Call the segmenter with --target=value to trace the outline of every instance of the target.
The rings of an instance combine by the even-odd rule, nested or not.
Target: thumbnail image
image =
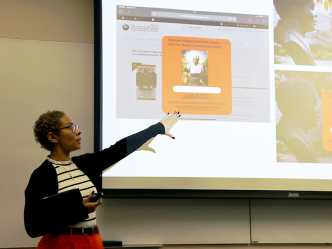
[[[208,51],[183,50],[182,51],[182,81],[183,85],[197,85],[208,86]]]
[[[276,138],[277,162],[296,162],[319,163],[332,163],[332,151],[328,149],[323,143],[329,135],[332,125],[331,120],[324,129],[324,117],[330,117],[332,110],[332,104],[328,104],[322,112],[322,107],[327,98],[322,96],[326,96],[326,91],[330,92],[332,101],[332,73],[322,72],[312,72],[284,71],[280,70],[275,72],[276,104],[275,108],[276,112]]]
[[[136,67],[136,87],[137,99],[140,100],[156,100],[156,93],[157,81],[156,66],[154,65],[144,65],[142,64]]]
[[[331,19],[332,11],[332,1],[312,0],[274,0],[274,60],[275,64],[301,65],[324,66],[332,66],[332,23]]]

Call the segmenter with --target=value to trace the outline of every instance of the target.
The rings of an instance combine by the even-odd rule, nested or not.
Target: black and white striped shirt
[[[55,203],[50,209],[45,209],[40,204],[40,200],[45,197],[74,188],[80,188],[83,199],[93,191],[97,192],[94,184],[98,184],[99,174],[118,162],[139,148],[146,142],[151,139],[159,134],[165,134],[165,126],[160,122],[142,131],[122,139],[110,147],[95,153],[87,153],[79,156],[73,157],[71,161],[63,162],[58,162],[48,158],[37,168],[33,172],[31,176],[27,187],[25,191],[25,197],[24,222],[26,230],[29,236],[33,238],[53,232],[58,228],[67,227],[83,227],[92,226],[96,224],[95,212],[89,215],[87,210],[81,203],[73,201],[68,208],[63,208],[63,203]]]
[[[60,193],[75,188],[79,188],[83,199],[90,195],[92,191],[97,192],[97,190],[87,175],[82,172],[72,161],[56,161],[48,157],[47,156],[47,160],[52,163],[57,173],[58,183],[58,193]],[[79,227],[77,228],[96,226],[96,212],[92,212],[94,213],[89,213],[89,217],[84,221],[73,224],[69,224],[69,225],[65,227],[72,227],[70,228]]]

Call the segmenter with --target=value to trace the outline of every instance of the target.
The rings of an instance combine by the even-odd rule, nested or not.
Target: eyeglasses
[[[74,134],[77,128],[78,130],[79,126],[80,125],[75,125],[74,124],[61,128],[57,129],[60,130],[68,128],[72,128],[71,129]]]

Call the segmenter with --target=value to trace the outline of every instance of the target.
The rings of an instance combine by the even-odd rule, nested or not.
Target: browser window
[[[270,123],[269,51],[268,16],[167,9],[152,8],[117,5],[116,36],[117,41],[116,68],[116,117],[128,119],[157,119],[168,112],[180,111],[183,119],[252,122]]]

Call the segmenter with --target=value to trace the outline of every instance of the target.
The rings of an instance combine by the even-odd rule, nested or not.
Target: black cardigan
[[[46,159],[32,174],[25,192],[25,198],[24,221],[26,230],[29,236],[33,238],[57,231],[60,228],[70,224],[85,220],[88,216],[88,212],[82,202],[60,203],[52,208],[52,210],[46,210],[40,203],[41,198],[58,193],[58,181],[56,171],[53,165]],[[165,128],[160,122],[147,129],[123,139],[119,141],[115,144],[108,148],[96,153],[90,153],[71,158],[78,168],[84,172],[96,187],[99,177],[104,169],[106,169],[119,161],[142,146],[146,141],[159,134],[165,134]]]

